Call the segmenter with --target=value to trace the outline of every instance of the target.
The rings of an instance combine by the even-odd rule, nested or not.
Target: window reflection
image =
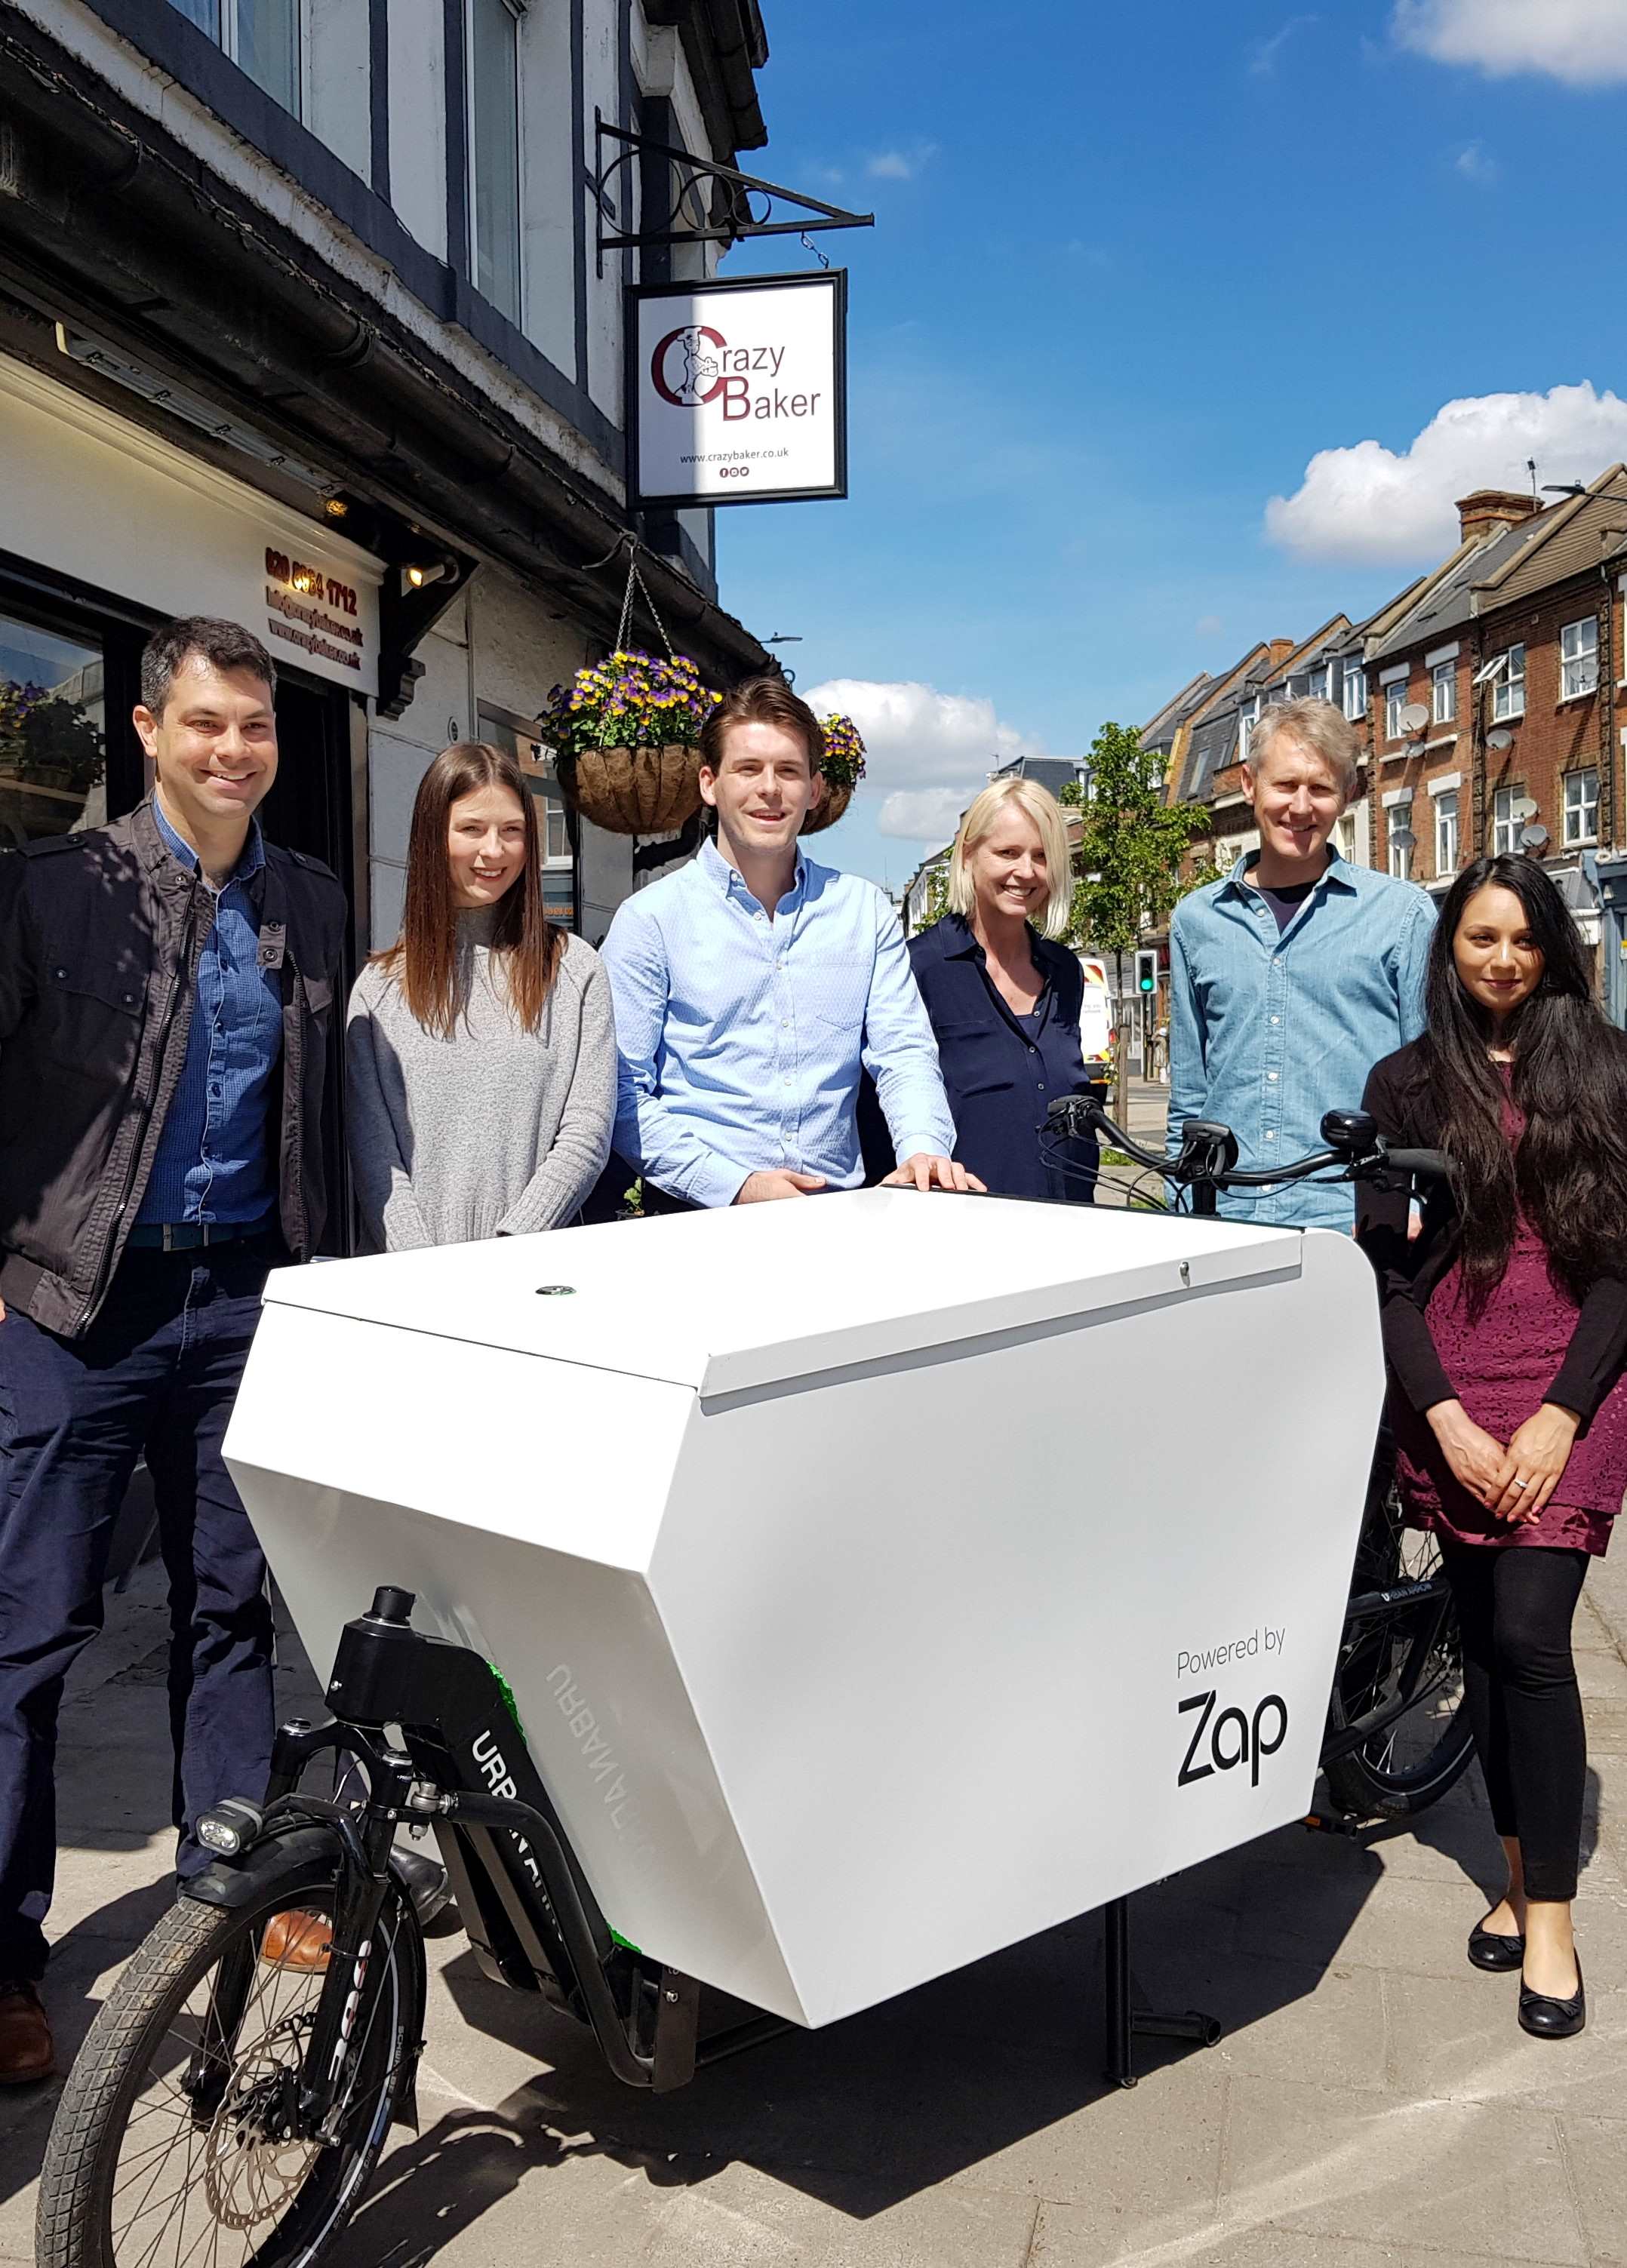
[[[0,844],[8,847],[103,824],[107,818],[104,666],[100,648],[63,637],[13,617],[0,615]]]
[[[528,729],[511,713],[482,703],[480,707],[481,736],[515,757],[539,806],[537,814],[544,856],[543,889],[546,910],[550,919],[566,928],[575,928],[574,861],[571,850],[566,808],[554,768],[552,749],[531,736]]]

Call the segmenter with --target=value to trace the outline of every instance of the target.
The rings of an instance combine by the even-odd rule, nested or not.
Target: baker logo
[[[659,394],[675,408],[696,408],[710,401],[723,389],[724,377],[718,360],[705,351],[708,344],[723,352],[727,342],[711,327],[691,324],[671,331],[655,346],[651,361],[651,379]]]
[[[779,379],[787,352],[786,345],[732,345],[711,326],[691,323],[671,330],[658,342],[651,356],[650,378],[656,391],[667,404],[679,409],[694,409],[721,399],[721,417],[726,422],[813,418],[823,396],[820,390],[788,390],[772,383],[754,389],[753,378]]]
[[[1177,1705],[1180,1715],[1196,1712],[1197,1719],[1177,1780],[1182,1787],[1247,1763],[1249,1766],[1251,1785],[1258,1786],[1262,1761],[1279,1750],[1285,1737],[1289,1717],[1285,1700],[1273,1692],[1257,1702],[1251,1718],[1237,1706],[1229,1706],[1215,1716],[1216,1691],[1209,1690],[1192,1695]]]

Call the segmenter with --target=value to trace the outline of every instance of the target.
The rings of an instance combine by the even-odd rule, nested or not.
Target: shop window
[[[1561,700],[1569,700],[1594,693],[1598,683],[1598,618],[1591,617],[1564,627],[1561,633]]]
[[[1458,791],[1454,790],[1434,797],[1435,869],[1438,877],[1446,878],[1455,874],[1459,864],[1460,820]]]
[[[1453,722],[1456,717],[1456,664],[1448,661],[1436,666],[1432,674],[1432,721],[1436,725]]]
[[[56,634],[13,616],[0,614],[0,846],[9,847],[105,823],[107,814],[103,652],[99,645]]]
[[[264,92],[297,118],[302,114],[301,78],[300,0],[170,0],[170,4],[214,40]]]
[[[1563,842],[1567,846],[1592,843],[1597,840],[1599,777],[1597,770],[1590,769],[1565,774],[1564,780]]]
[[[481,293],[517,325],[521,320],[520,177],[519,51],[521,11],[507,0],[468,0],[470,197],[475,283]]]

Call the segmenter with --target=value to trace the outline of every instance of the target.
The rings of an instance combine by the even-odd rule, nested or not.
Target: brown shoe
[[[54,2068],[54,2044],[49,2023],[34,1984],[26,1981],[0,1981],[0,2085],[32,2083],[50,2076]]]
[[[328,1970],[332,1924],[328,1917],[304,1910],[291,1909],[271,1918],[261,1940],[261,1962],[289,1970],[320,1973]]]

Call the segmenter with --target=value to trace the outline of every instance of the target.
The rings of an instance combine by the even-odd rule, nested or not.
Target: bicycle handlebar
[[[1191,1121],[1184,1130],[1188,1146],[1179,1154],[1152,1153],[1139,1145],[1110,1119],[1093,1094],[1060,1098],[1047,1111],[1047,1128],[1069,1138],[1102,1134],[1135,1163],[1182,1186],[1206,1186],[1216,1189],[1255,1189],[1301,1181],[1336,1167],[1346,1181],[1380,1181],[1387,1172],[1422,1179],[1447,1179],[1450,1169],[1446,1155],[1437,1150],[1391,1147],[1367,1120],[1362,1123],[1358,1114],[1329,1114],[1324,1123],[1324,1134],[1344,1119],[1345,1143],[1268,1169],[1244,1169],[1219,1161],[1228,1152],[1235,1158],[1235,1140],[1227,1128]],[[1189,1163],[1187,1156],[1195,1126],[1202,1125],[1204,1138]]]

